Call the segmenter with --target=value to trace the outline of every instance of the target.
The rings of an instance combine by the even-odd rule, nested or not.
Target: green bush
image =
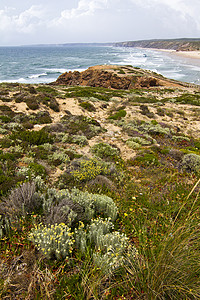
[[[138,165],[140,165],[144,167],[156,165],[160,164],[159,163],[157,156],[153,153],[142,153],[144,154],[140,154],[136,156],[133,160],[133,164]]]
[[[89,111],[90,112],[96,111],[95,106],[89,102],[85,101],[86,102],[81,102],[79,105],[83,108]]]
[[[9,123],[11,120],[11,118],[7,116],[3,115],[0,115],[0,119],[2,123]]]
[[[113,114],[108,117],[108,119],[116,120],[120,120],[120,119],[125,117],[126,115],[126,111],[122,109],[123,110],[120,110]]]
[[[34,110],[35,110],[39,109],[39,105],[36,99],[34,98],[30,99],[29,97],[27,100],[26,98],[26,103],[29,109]]]
[[[17,140],[18,139],[28,143],[28,144],[33,145],[41,145],[47,143],[52,143],[53,141],[53,140],[50,134],[48,133],[43,129],[42,129],[38,131],[23,131],[14,133],[9,137],[13,140]]]
[[[31,174],[34,174],[34,176],[42,176],[40,177],[44,179],[45,177],[46,179],[47,173],[45,167],[40,164],[36,163],[30,163],[28,167],[29,169],[29,173],[31,177]]]
[[[37,87],[36,91],[37,89],[37,93],[38,92],[50,94],[54,96],[57,96],[58,94],[58,93],[54,88],[47,86],[44,85],[44,86],[39,85],[41,86]]]

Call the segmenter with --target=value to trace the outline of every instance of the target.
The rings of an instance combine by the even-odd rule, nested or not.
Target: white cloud
[[[33,31],[40,26],[43,21],[44,16],[44,12],[41,6],[31,6],[30,8],[18,14],[13,14],[14,9],[10,8],[7,8],[3,10],[0,10],[0,31],[7,33],[10,32],[14,32],[29,33]]]
[[[109,0],[80,0],[77,7],[70,10],[65,10],[61,12],[61,17],[58,21],[62,22],[65,19],[72,19],[84,16],[89,16],[94,15],[94,13],[98,10],[104,9],[107,7],[108,1]]]
[[[154,38],[196,37],[200,36],[200,20],[199,16],[200,6],[200,0],[66,0],[48,0],[21,0],[17,2],[13,0],[0,0],[0,25],[1,45],[8,45],[32,43],[51,43],[105,41],[117,41]],[[5,8],[6,4],[12,6],[12,8]],[[39,3],[40,5],[30,5]]]

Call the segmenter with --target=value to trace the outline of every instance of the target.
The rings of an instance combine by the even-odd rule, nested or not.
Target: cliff
[[[120,47],[136,47],[149,48],[162,49],[166,49],[180,51],[196,51],[200,49],[200,39],[177,39],[161,40],[157,39],[155,40],[148,40],[132,41],[120,42],[115,44],[115,46]]]

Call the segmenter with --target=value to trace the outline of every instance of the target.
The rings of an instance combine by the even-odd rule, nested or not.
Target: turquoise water
[[[0,82],[42,83],[48,83],[57,79],[62,72],[77,70],[81,71],[86,69],[90,66],[97,65],[111,64],[126,65],[131,65],[156,72],[173,79],[200,84],[200,66],[193,61],[183,58],[174,57],[164,52],[156,51],[148,49],[124,48],[118,47],[82,47],[53,46],[49,47],[0,47]]]

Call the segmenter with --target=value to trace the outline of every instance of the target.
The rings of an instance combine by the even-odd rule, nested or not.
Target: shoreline
[[[200,51],[180,51],[164,49],[153,49],[152,47],[152,50],[156,50],[166,52],[176,56],[188,58],[193,59],[200,59]]]
[[[169,49],[165,49],[147,48],[140,48],[143,49],[150,49],[148,50],[163,52],[172,57],[175,59],[184,60],[184,63],[191,65],[200,66],[200,50],[198,51],[178,51]]]

